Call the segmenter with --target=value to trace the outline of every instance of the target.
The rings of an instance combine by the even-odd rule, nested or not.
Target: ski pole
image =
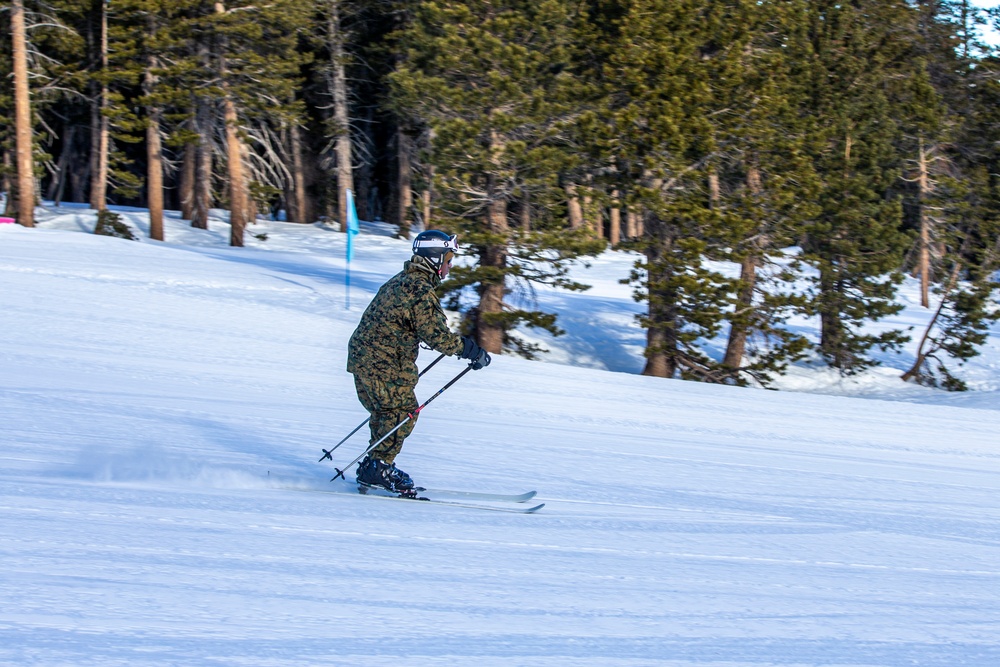
[[[471,361],[468,366],[421,405],[417,408],[392,429],[369,447],[352,461],[345,466],[344,470],[335,467],[337,474],[330,480],[331,482],[341,477],[346,479],[344,471],[359,461],[372,450],[391,436],[409,421],[414,420],[421,411],[436,398],[443,393],[460,379],[474,367]]]
[[[325,455],[319,459],[319,463],[329,458],[332,462],[332,452],[340,446],[370,421],[371,417],[370,417],[360,424],[331,449],[321,448]],[[448,356],[443,353],[429,364],[418,374],[418,378],[423,375],[446,356]]]

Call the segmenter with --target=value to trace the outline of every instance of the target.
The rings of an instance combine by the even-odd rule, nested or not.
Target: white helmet
[[[418,234],[414,239],[412,248],[413,254],[426,258],[439,273],[443,266],[451,261],[458,248],[457,236],[448,234],[439,230],[427,230]]]

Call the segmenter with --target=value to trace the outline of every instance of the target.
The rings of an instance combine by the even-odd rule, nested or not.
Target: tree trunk
[[[163,166],[160,128],[161,110],[155,106],[148,106],[146,110],[147,116],[146,142],[147,152],[147,193],[150,222],[149,235],[153,240],[164,241],[163,208],[164,191],[163,186]],[[151,59],[144,74],[144,91],[147,96],[153,94],[156,83],[156,78],[151,71],[158,65],[155,59]]]
[[[184,146],[180,175],[179,190],[178,194],[182,219],[189,220],[193,219],[195,197],[194,193],[195,187],[197,151],[197,144],[189,143]]]
[[[107,106],[109,92],[106,83],[94,82],[92,86],[93,96],[91,107],[91,139],[90,172],[91,176],[90,207],[101,212],[106,209],[108,175],[109,169],[109,120],[104,112]],[[108,65],[108,39],[107,10],[105,0],[93,0],[92,11],[97,13],[98,19],[97,34],[93,44],[97,69],[102,74],[106,72]]]
[[[924,331],[917,349],[914,362],[910,369],[901,375],[901,378],[905,383],[920,374],[921,369],[928,356],[929,352],[925,351],[926,345],[930,337],[931,332],[936,324],[952,291],[955,287],[958,281],[961,265],[960,263],[956,262],[953,268],[946,287],[943,293],[938,307]]]
[[[670,271],[663,259],[670,251],[673,240],[666,236],[653,243],[646,252],[647,268],[647,281],[649,302],[647,330],[646,363],[641,374],[654,377],[671,378],[676,374],[678,366],[677,362],[676,311],[675,299],[665,290],[656,288],[657,284],[665,284],[671,277]]]
[[[347,190],[354,191],[352,164],[352,146],[349,122],[347,82],[345,68],[346,55],[344,49],[345,37],[340,20],[340,0],[328,0],[328,47],[331,55],[330,92],[333,99],[333,121],[335,136],[335,146],[337,177],[338,219],[342,233],[347,231]]]
[[[927,200],[931,191],[928,170],[928,160],[922,136],[919,141],[918,169],[919,169],[917,182],[919,192],[918,196],[919,208],[919,247],[917,271],[920,275],[921,295],[921,305],[926,308],[930,306],[929,293],[930,279],[931,229],[930,231],[931,221],[927,211],[928,206]]]
[[[34,207],[35,203],[31,108],[28,78],[24,7],[22,0],[14,0],[11,7],[11,25],[15,110],[15,132],[17,180],[17,222],[26,227],[34,227]]]
[[[256,224],[258,215],[258,210],[259,204],[252,194],[250,190],[249,184],[252,178],[252,173],[249,169],[250,161],[250,148],[246,141],[239,140],[238,144],[240,149],[241,161],[240,163],[243,174],[244,193],[243,198],[245,210],[244,217],[247,224]]]
[[[721,188],[718,173],[713,170],[708,175],[709,199],[709,204],[711,209],[716,209],[720,205],[721,197]]]
[[[505,279],[502,271],[506,268],[507,250],[506,245],[488,245],[484,251],[481,261],[482,267],[498,268],[499,278],[482,284],[480,288],[480,299],[476,324],[478,343],[489,352],[495,354],[501,352],[506,332],[501,324],[493,320],[502,313],[505,290]],[[498,234],[505,237],[508,231],[506,202],[495,197],[487,206],[487,226],[491,234]]]
[[[230,221],[231,230],[230,239],[230,245],[236,247],[242,247],[244,243],[244,234],[248,219],[248,196],[243,164],[243,150],[238,133],[238,120],[235,104],[227,91],[223,102],[229,187]]]
[[[62,200],[68,178],[67,174],[70,161],[74,148],[74,144],[77,126],[72,124],[64,127],[63,141],[62,146],[54,175],[47,192],[47,199],[52,200],[56,206],[59,206]]]
[[[374,206],[370,206],[369,201],[373,191],[371,184],[371,179],[372,169],[371,165],[365,162],[359,168],[355,182],[356,192],[355,202],[359,220],[375,220]]]
[[[195,174],[193,189],[193,213],[191,219],[191,226],[195,228],[208,229],[209,214],[213,203],[212,190],[213,168],[212,139],[212,116],[209,100],[199,99],[196,102],[196,132],[198,136],[198,143],[196,147]]]
[[[677,238],[677,230],[654,214],[647,211],[637,218],[638,233],[649,237],[651,242],[645,252],[647,263],[648,323],[646,356],[647,361],[642,374],[656,377],[673,378],[679,367],[679,355],[677,330],[678,308],[677,288],[673,286],[674,270],[672,262],[673,245]],[[643,179],[644,183],[653,189],[664,194],[669,187],[663,180],[647,172]]]
[[[731,319],[731,325],[725,354],[723,359],[722,365],[734,370],[740,368],[745,352],[750,327],[747,318],[753,308],[753,299],[757,277],[758,260],[755,254],[751,252],[744,257],[741,263],[740,281],[735,306],[735,311]]]
[[[532,223],[532,209],[530,193],[526,189],[523,193],[520,205],[520,227],[523,232],[527,233],[531,231]]]
[[[820,349],[821,353],[832,367],[840,369],[848,369],[851,365],[847,352],[843,348],[843,325],[840,313],[839,295],[843,288],[839,279],[834,275],[835,267],[825,267],[820,270],[820,292],[822,299],[820,306]]]
[[[90,175],[90,160],[89,151],[82,151],[74,155],[74,166],[70,171],[69,175],[70,197],[70,201],[83,203],[89,201],[89,192],[88,188]]]
[[[819,285],[820,303],[820,352],[831,367],[844,371],[848,370],[855,365],[854,354],[845,349],[845,334],[843,316],[843,296],[846,288],[840,274],[842,270],[837,261],[826,262],[820,269]],[[849,131],[845,136],[843,177],[845,182],[850,178],[853,141],[853,136]],[[841,234],[839,232],[833,235],[835,239]]]
[[[164,227],[163,220],[164,198],[162,152],[160,133],[160,109],[152,108],[148,110],[149,116],[147,130],[147,184],[148,204],[150,219],[150,238],[160,241],[164,241]]]
[[[577,188],[576,184],[570,183],[564,187],[567,194],[568,213],[570,229],[575,230],[580,228],[585,224],[583,210],[581,203],[577,194]]]
[[[246,193],[245,202],[245,216],[246,224],[256,224],[258,219],[259,207],[258,201],[253,197],[248,188]],[[247,143],[241,142],[241,153],[244,159],[243,165],[249,164],[248,149]]]
[[[358,171],[353,176],[355,188],[355,202],[358,215],[360,220],[375,220],[374,206],[369,206],[369,200],[373,193],[372,179],[373,167],[371,163],[371,158],[362,158]],[[370,104],[367,109],[363,132],[369,141],[374,142],[371,129],[374,123],[374,110]]]
[[[412,191],[412,166],[411,162],[412,140],[401,126],[397,132],[397,162],[396,209],[398,232],[398,237],[404,239],[409,238],[411,226]]]
[[[301,130],[294,122],[289,129],[289,138],[291,161],[290,167],[291,175],[286,201],[287,222],[307,223],[310,221],[307,211],[308,208],[306,198],[304,164],[302,147]]]
[[[626,209],[626,215],[625,234],[628,239],[635,239],[639,234],[637,233],[638,225],[638,216],[636,212],[630,209]]]
[[[618,246],[621,241],[621,214],[620,191],[616,189],[612,193],[612,203],[609,216],[609,242],[612,248]]]
[[[230,246],[241,248],[244,244],[244,234],[248,219],[249,204],[246,179],[243,161],[244,150],[238,132],[239,121],[235,103],[229,83],[225,40],[222,41],[218,54],[218,68],[222,91],[222,100],[229,192],[230,224]],[[216,14],[224,14],[226,10],[223,2],[217,0],[214,5]]]
[[[647,329],[646,361],[641,375],[664,378],[673,378],[676,373],[677,365],[674,359],[663,351],[670,347],[670,338],[665,330],[652,326]]]
[[[626,217],[628,233],[629,238],[638,238],[645,235],[645,226],[643,216],[636,211],[629,210]]]
[[[10,175],[13,171],[13,162],[9,150],[0,150],[2,154],[3,171],[0,175],[0,189],[6,196],[5,204],[3,213],[4,217],[16,217],[15,206],[16,208],[16,198],[14,192],[14,187]]]
[[[767,244],[766,237],[757,229],[757,240],[750,244],[741,263],[740,281],[725,354],[722,365],[734,370],[741,367],[751,326],[749,319],[753,312],[753,298],[756,290],[757,270],[761,263],[762,256]],[[759,169],[755,166],[749,166],[747,174],[747,188],[751,196],[757,198],[763,190]],[[714,205],[718,206],[718,199]]]
[[[487,188],[486,229],[491,237],[503,239],[500,243],[494,242],[484,248],[480,258],[480,266],[487,269],[494,276],[481,281],[479,289],[480,300],[478,305],[475,324],[477,341],[487,351],[496,354],[501,353],[506,333],[504,326],[499,320],[503,312],[507,258],[507,247],[506,242],[509,232],[507,217],[507,202],[497,190],[494,174],[489,174],[487,178]],[[503,144],[495,132],[491,138],[491,148],[497,148]],[[493,149],[492,154],[497,157],[501,151]],[[500,169],[494,156],[494,168]]]

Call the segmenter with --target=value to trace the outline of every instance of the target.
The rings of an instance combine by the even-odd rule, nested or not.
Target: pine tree
[[[131,193],[139,181],[130,172],[130,161],[116,145],[115,133],[124,129],[116,126],[116,103],[121,97],[113,88],[118,76],[106,60],[108,35],[106,31],[107,5],[91,0],[50,0],[40,4],[46,12],[33,36],[43,57],[36,60],[44,69],[42,78],[46,83],[38,87],[40,103],[38,107],[45,127],[54,129],[54,134],[39,137],[48,146],[59,150],[58,166],[49,180],[48,194],[61,202],[68,187],[70,200],[90,202],[93,208],[100,210],[107,206],[109,188],[118,193]],[[125,142],[131,140],[126,131]]]
[[[704,261],[737,240],[721,211],[712,207],[711,182],[720,139],[712,120],[715,105],[711,81],[720,66],[719,49],[728,46],[714,42],[710,27],[712,7],[700,1],[636,0],[627,4],[604,6],[605,51],[602,55],[605,109],[598,115],[594,141],[617,179],[629,208],[642,219],[642,236],[631,245],[644,255],[629,278],[637,286],[635,298],[648,301],[648,311],[639,321],[648,330],[644,374],[662,377],[682,376],[721,381],[726,374],[700,349],[699,340],[714,337],[722,328],[734,283]],[[600,132],[600,118],[606,115],[612,119],[607,132]]]
[[[717,256],[740,264],[740,277],[734,292],[727,346],[720,365],[729,375],[725,381],[743,384],[746,376],[765,384],[808,348],[808,340],[783,326],[788,317],[804,307],[791,284],[795,277],[780,250],[796,243],[805,223],[818,211],[813,204],[818,181],[805,149],[806,130],[801,107],[801,63],[807,51],[803,36],[804,2],[734,2],[712,3],[709,30],[716,47],[712,99],[718,110],[711,115],[718,151],[711,164],[709,205],[720,212],[737,240]]]
[[[536,350],[511,334],[517,325],[537,326],[558,334],[554,315],[519,307],[517,285],[551,284],[570,289],[583,288],[565,278],[565,263],[583,253],[596,251],[601,246],[562,229],[558,174],[572,167],[575,156],[562,145],[567,125],[587,95],[573,73],[574,30],[582,17],[578,5],[560,0],[533,2],[511,0],[503,2],[429,2],[421,4],[402,41],[408,48],[406,60],[390,78],[396,111],[417,118],[428,127],[432,137],[428,161],[433,164],[436,211],[443,227],[457,232],[475,259],[475,267],[456,267],[447,285],[456,294],[465,287],[474,286],[480,300],[467,315],[467,325],[487,351],[514,349],[529,356]],[[523,191],[530,189],[537,216],[530,232],[521,231],[512,203],[521,201]]]
[[[24,1],[11,7],[8,15],[12,30],[5,34],[10,60],[6,61],[9,87],[0,96],[0,113],[8,117],[4,164],[5,176],[16,175],[8,191],[7,211],[33,226],[33,208],[39,192],[38,180],[50,158],[46,150],[53,138],[48,128],[57,123],[47,123],[41,114],[63,105],[75,92],[72,86],[73,66],[65,64],[77,61],[80,45],[55,12],[63,4],[57,1],[42,3]],[[30,188],[30,196],[23,200],[18,197],[23,188]],[[30,200],[31,212],[22,209]]]
[[[392,102],[390,77],[401,70],[408,57],[406,48],[401,41],[412,30],[420,4],[406,0],[354,0],[353,7],[352,36],[355,40],[356,64],[365,63],[365,68],[354,68],[352,79],[355,95],[354,103],[359,116],[357,126],[363,129],[358,140],[367,144],[367,149],[360,151],[362,162],[358,171],[357,187],[360,195],[359,203],[369,207],[363,195],[368,194],[375,209],[367,213],[370,218],[378,218],[381,209],[386,220],[395,225],[397,238],[408,238],[416,223],[426,227],[429,223],[434,164],[423,159],[429,144],[428,128],[415,113]],[[380,190],[375,180],[380,171],[388,187]],[[384,191],[386,204],[382,207],[374,195]],[[372,104],[385,99],[388,104]]]
[[[181,88],[184,73],[190,65],[186,41],[178,29],[180,17],[194,7],[192,1],[162,0],[118,0],[110,16],[109,38],[114,48],[110,64],[115,74],[112,84],[116,93],[110,98],[117,102],[107,115],[115,119],[120,138],[144,144],[146,205],[150,214],[150,238],[163,241],[164,178],[163,137],[169,130],[167,119],[182,113],[187,95]],[[138,183],[137,176],[127,182],[136,190]]]
[[[325,134],[329,137],[334,147],[336,178],[337,217],[342,232],[347,232],[347,190],[354,191],[353,164],[354,151],[350,123],[349,96],[347,75],[348,57],[348,34],[343,0],[322,0],[318,6],[323,26],[324,76],[332,112],[327,122],[328,128]]]
[[[83,40],[75,29],[74,20],[80,0],[48,0],[44,2],[24,2],[29,51],[33,54],[29,61],[31,85],[34,156],[34,169],[37,186],[46,173],[43,165],[49,164],[51,159],[49,152],[62,143],[55,180],[63,187],[67,179],[72,180],[77,191],[82,191],[87,177],[87,168],[73,169],[74,161],[67,158],[74,157],[74,135],[86,140],[85,132],[74,132],[77,119],[86,109],[86,103],[81,94],[86,85],[85,71],[86,61]],[[86,201],[86,196],[79,196],[76,201]],[[42,188],[36,186],[36,192],[43,192]],[[13,115],[12,102],[9,111]]]
[[[823,182],[817,202],[821,210],[807,231],[802,258],[817,269],[812,308],[821,320],[820,351],[825,360],[843,374],[853,374],[877,363],[867,353],[873,347],[896,350],[907,338],[903,332],[889,329],[878,334],[863,333],[872,323],[902,309],[893,299],[902,276],[899,270],[910,237],[902,230],[902,205],[892,192],[902,170],[896,146],[900,133],[887,92],[888,84],[909,59],[912,37],[910,8],[901,0],[846,3],[825,0],[810,4],[810,37],[813,51],[809,107],[814,115],[812,157]]]
[[[1000,317],[993,295],[998,285],[994,274],[1000,261],[1000,209],[994,193],[996,187],[998,95],[996,60],[982,57],[985,47],[976,39],[976,27],[985,17],[966,2],[919,2],[921,63],[925,66],[924,88],[932,87],[932,93],[911,96],[908,106],[921,108],[916,102],[933,95],[934,105],[925,105],[923,114],[914,114],[918,137],[917,187],[914,207],[919,231],[916,270],[922,279],[924,306],[930,306],[930,291],[939,298],[932,317],[921,336],[913,365],[901,378],[951,390],[966,390],[966,384],[954,374],[955,368],[979,353],[978,347],[986,341],[989,324]]]
[[[299,37],[307,31],[314,9],[311,4],[293,0],[278,0],[264,4],[237,0],[228,2],[202,2],[186,21],[184,28],[190,36],[197,65],[190,70],[189,79],[195,97],[196,118],[203,151],[199,164],[206,165],[210,128],[221,127],[231,226],[230,245],[243,246],[245,226],[254,220],[256,207],[271,193],[280,191],[274,172],[279,158],[269,148],[280,144],[279,131],[291,121],[298,122],[299,106],[290,103],[301,82],[301,67],[305,57],[298,48]]]
[[[1000,283],[992,274],[1000,267],[1000,247],[993,246],[971,271],[956,259],[949,277],[936,291],[940,297],[939,304],[919,343],[913,365],[901,376],[904,381],[913,380],[926,386],[939,387],[952,391],[964,391],[969,387],[953,373],[954,364],[960,365],[979,354],[978,348],[988,340],[990,323],[1000,320],[1000,307],[993,296]],[[993,223],[993,238],[1000,238],[1000,225]],[[966,279],[965,285],[960,282],[963,273]]]

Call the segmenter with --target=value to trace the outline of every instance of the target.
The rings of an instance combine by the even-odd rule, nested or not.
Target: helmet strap
[[[450,268],[450,263],[451,259],[454,255],[454,253],[449,251],[443,254],[439,258],[438,265],[436,268],[437,274],[439,278],[444,279],[445,276]]]

